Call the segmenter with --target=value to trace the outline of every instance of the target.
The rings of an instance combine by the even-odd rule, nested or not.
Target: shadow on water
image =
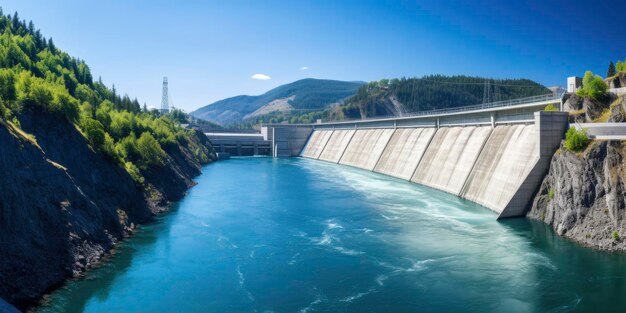
[[[531,251],[539,251],[554,267],[534,267],[538,280],[536,304],[543,309],[555,312],[563,312],[573,310],[585,312],[623,312],[626,304],[622,297],[626,294],[626,254],[597,251],[586,247],[560,236],[548,225],[541,222],[520,218],[503,220],[499,222],[512,233],[524,239],[528,244]],[[613,298],[615,301],[606,301]]]
[[[141,225],[135,234],[118,245],[114,253],[107,257],[100,266],[88,271],[85,276],[77,280],[70,281],[63,287],[54,293],[60,294],[55,299],[64,299],[51,304],[45,304],[33,311],[39,313],[56,312],[83,312],[90,300],[104,301],[109,298],[112,288],[115,284],[118,278],[125,274],[129,268],[133,265],[133,261],[138,253],[144,253],[157,241],[159,237],[168,236],[170,229],[168,222],[179,209],[179,203],[174,203],[166,214],[157,217],[151,222]]]

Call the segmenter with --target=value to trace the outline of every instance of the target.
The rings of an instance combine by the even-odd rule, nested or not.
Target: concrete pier
[[[271,141],[266,140],[261,133],[237,132],[230,131],[232,132],[211,132],[205,133],[209,139],[211,143],[218,153],[224,153],[233,156],[271,155]]]

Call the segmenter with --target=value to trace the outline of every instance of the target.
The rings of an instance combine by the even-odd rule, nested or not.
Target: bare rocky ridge
[[[296,96],[292,94],[292,96],[286,98],[282,98],[274,100],[263,106],[251,113],[244,116],[243,120],[254,117],[268,114],[277,111],[289,111],[294,108],[289,103],[294,100]]]
[[[21,127],[26,133],[34,135],[34,139],[5,122],[0,122],[0,187],[0,264],[0,297],[20,309],[26,309],[38,300],[43,294],[64,283],[66,279],[77,276],[94,265],[123,238],[132,234],[137,225],[150,220],[153,215],[167,209],[168,202],[180,199],[193,184],[192,178],[200,173],[200,165],[186,147],[180,145],[165,150],[169,153],[164,167],[144,174],[148,188],[144,189],[136,185],[128,173],[89,147],[85,139],[73,125],[64,120],[48,114],[26,109],[20,116]],[[200,132],[195,139],[210,147],[209,141]]]

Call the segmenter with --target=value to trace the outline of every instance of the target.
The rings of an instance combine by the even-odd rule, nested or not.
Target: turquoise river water
[[[496,214],[485,208],[439,191],[358,169],[306,159],[236,158],[206,166],[197,186],[167,214],[141,229],[135,236],[122,243],[116,254],[107,263],[50,295],[49,304],[39,308],[36,312],[571,312],[626,312],[626,259],[624,255],[594,252],[558,237],[545,225],[522,219],[496,221]]]

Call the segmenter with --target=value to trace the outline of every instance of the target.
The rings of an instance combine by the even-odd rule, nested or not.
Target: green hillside
[[[195,144],[193,131],[182,129],[173,117],[143,110],[136,99],[132,100],[128,95],[120,96],[114,87],[110,89],[99,80],[95,82],[87,64],[82,60],[72,57],[56,47],[52,39],[46,39],[34,25],[20,19],[17,14],[4,16],[0,10],[0,122],[8,123],[10,127],[19,129],[21,112],[26,108],[48,112],[64,118],[79,128],[94,150],[102,152],[113,162],[117,163],[124,168],[139,182],[143,181],[142,172],[163,165],[167,148],[182,144],[194,150],[198,159],[206,163],[210,157],[206,147]]]
[[[280,86],[258,96],[238,96],[221,100],[201,108],[191,113],[193,116],[224,125],[240,123],[245,120],[263,120],[269,122],[270,118],[265,116],[282,115],[299,116],[305,113],[324,109],[331,105],[336,104],[355,94],[356,90],[364,84],[363,82],[349,82],[332,80],[304,79],[292,83]]]
[[[535,82],[527,79],[491,79],[478,77],[432,75],[419,78],[409,78],[375,81],[361,87],[354,96],[346,100],[344,104],[325,113],[324,117],[330,119],[356,118],[391,115],[399,115],[400,113],[413,112],[452,108],[482,103],[485,91],[487,91],[489,102],[519,98],[550,93],[550,90]]]

